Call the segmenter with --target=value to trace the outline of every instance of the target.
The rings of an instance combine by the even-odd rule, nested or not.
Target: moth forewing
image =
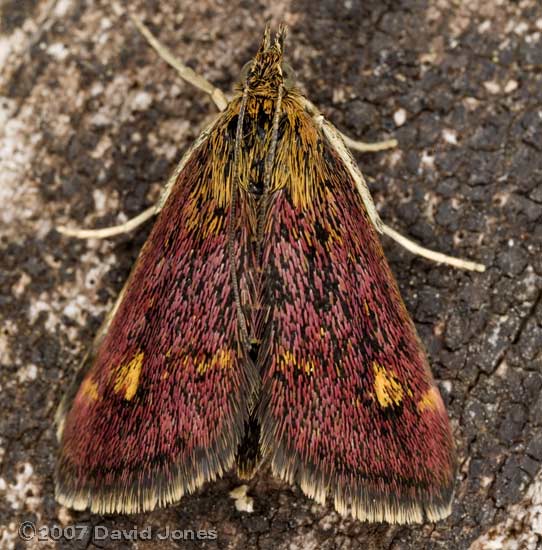
[[[56,498],[61,503],[77,509],[89,508],[97,513],[137,513],[170,504],[232,468],[248,415],[249,403],[257,385],[257,377],[247,352],[239,346],[237,320],[230,277],[232,257],[243,265],[246,231],[233,245],[233,257],[228,254],[229,233],[228,228],[229,203],[224,189],[229,183],[216,177],[216,166],[225,166],[233,154],[233,143],[227,139],[227,127],[221,124],[231,113],[226,112],[219,115],[184,156],[168,183],[160,202],[159,215],[111,315],[106,320],[92,352],[87,356],[73,392],[68,394],[59,411],[60,453],[56,474]]]
[[[281,164],[275,169],[277,179],[268,209],[263,260],[272,331],[262,337],[262,397],[258,413],[262,428],[262,455],[270,460],[274,474],[291,483],[297,483],[304,493],[322,503],[329,494],[340,514],[348,513],[360,520],[410,523],[445,517],[449,513],[455,474],[454,443],[445,409],[431,374],[425,353],[406,310],[378,239],[376,210],[369,214],[371,201],[361,192],[366,186],[337,132],[305,107],[303,99],[293,93],[285,98],[285,119],[290,124],[282,129],[285,137],[294,127],[302,138],[279,144]],[[289,178],[280,180],[284,167],[293,167]]]

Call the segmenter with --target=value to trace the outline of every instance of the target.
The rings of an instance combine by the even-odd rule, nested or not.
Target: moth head
[[[295,75],[293,70],[289,64],[283,61],[283,55],[284,43],[286,35],[286,26],[282,25],[272,40],[271,35],[270,26],[266,27],[262,41],[258,51],[253,59],[249,62],[245,64],[241,72],[241,78],[240,87],[243,89],[247,87],[250,93],[258,95],[274,95],[280,86],[290,89],[294,86]]]

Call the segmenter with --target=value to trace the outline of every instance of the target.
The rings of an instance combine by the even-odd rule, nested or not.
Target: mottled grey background
[[[52,474],[56,447],[52,419],[57,402],[108,308],[120,289],[150,227],[104,242],[62,239],[52,228],[67,223],[88,227],[110,225],[135,215],[153,202],[173,166],[214,109],[209,99],[183,82],[154,53],[122,12],[121,2],[61,0],[0,0],[0,548],[150,548],[153,543],[104,541],[23,542],[16,536],[19,523],[26,519],[39,525],[72,524],[218,530],[217,541],[184,543],[183,547],[286,549],[384,548],[533,549],[542,546],[542,397],[542,225],[542,8],[539,1],[465,0],[198,1],[137,1],[129,4],[182,59],[225,90],[230,90],[243,64],[255,53],[265,22],[289,24],[287,55],[303,90],[341,130],[368,141],[396,136],[399,149],[358,158],[384,220],[426,246],[485,262],[490,267],[485,274],[464,273],[414,257],[387,239],[383,243],[410,311],[425,342],[452,420],[461,460],[452,517],[435,525],[400,527],[364,524],[340,517],[329,507],[321,507],[262,471],[249,486],[256,510],[251,514],[237,512],[228,492],[239,484],[233,474],[172,507],[143,516],[106,518],[59,509],[53,498]],[[182,543],[162,542],[151,547],[176,548]]]

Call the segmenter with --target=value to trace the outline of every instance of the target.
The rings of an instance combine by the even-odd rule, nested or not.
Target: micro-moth
[[[102,513],[136,513],[171,504],[236,465],[241,475],[248,478],[260,464],[268,464],[276,476],[300,486],[304,493],[321,503],[331,494],[336,510],[362,520],[407,523],[441,519],[450,513],[455,473],[454,444],[446,410],[430,370],[424,349],[406,310],[377,236],[386,233],[414,252],[461,268],[483,270],[483,266],[422,249],[381,222],[362,176],[341,135],[291,83],[291,70],[283,61],[284,28],[272,40],[267,29],[255,58],[246,66],[232,100],[177,61],[136,21],[139,28],[166,60],[177,67],[181,76],[210,94],[221,111],[182,158],[156,206],[122,227],[93,231],[61,231],[81,237],[103,237],[131,229],[155,213],[158,219],[114,308],[105,321],[57,415],[60,451],[56,473],[56,499],[67,506]]]

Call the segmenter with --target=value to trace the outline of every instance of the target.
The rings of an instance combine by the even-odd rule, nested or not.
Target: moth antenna
[[[250,339],[240,299],[239,283],[236,268],[235,248],[234,244],[237,200],[237,196],[240,182],[240,166],[241,144],[243,137],[243,131],[244,119],[248,97],[248,86],[245,84],[238,117],[234,149],[234,176],[232,181],[231,200],[229,220],[228,250],[230,265],[232,282],[232,286],[237,314],[241,340],[246,347],[250,348]]]
[[[258,221],[257,236],[258,250],[257,259],[261,259],[261,249],[262,245],[265,219],[265,214],[267,210],[269,199],[269,193],[271,182],[272,171],[275,158],[276,149],[278,138],[278,129],[282,105],[283,89],[283,84],[278,87],[275,109],[273,119],[271,140],[269,147],[269,151],[265,159],[265,166],[263,186],[263,194],[261,200],[261,209]]]
[[[286,39],[288,28],[284,23],[279,24],[279,29],[275,37],[275,44],[281,53],[283,53],[284,49],[284,44]]]
[[[269,23],[267,23],[264,30],[264,34],[262,40],[259,50],[261,52],[268,50],[270,46],[271,42],[271,28]]]

